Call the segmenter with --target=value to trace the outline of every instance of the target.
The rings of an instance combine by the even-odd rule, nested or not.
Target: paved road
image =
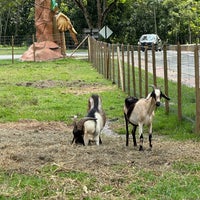
[[[12,55],[0,55],[0,60],[7,60],[12,59]],[[14,59],[19,59],[21,56],[22,55],[14,55]]]
[[[194,53],[192,52],[186,51],[182,51],[181,56],[181,65],[182,77],[183,83],[189,86],[194,86],[195,84],[195,80],[194,75],[195,77],[194,62]],[[175,51],[167,51],[167,57],[168,75],[170,80],[172,80],[176,81],[177,79],[177,52]],[[163,77],[163,62],[163,51],[159,52],[156,52],[155,56],[156,58],[156,68],[158,73],[157,74],[158,76]],[[150,73],[152,70],[152,52],[150,51],[148,51],[148,66]],[[141,52],[142,63],[142,67],[144,68],[145,58],[145,53],[143,52]],[[136,52],[134,53],[136,64],[138,64],[137,62],[138,56],[138,52]]]
[[[68,58],[69,57],[71,56],[74,57],[88,57],[88,52],[77,52],[73,53],[73,54],[72,56],[72,52],[66,54]],[[7,60],[12,59],[12,55],[0,55],[0,60]],[[20,59],[22,55],[14,55],[14,59]]]

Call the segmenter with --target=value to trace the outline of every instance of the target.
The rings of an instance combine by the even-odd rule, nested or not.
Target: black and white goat
[[[79,121],[77,122],[75,121],[73,132],[73,136],[72,145],[75,141],[75,143],[79,143],[87,146],[88,145],[90,141],[95,141],[96,145],[98,145],[102,143],[100,136],[102,130],[105,125],[106,121],[106,118],[105,113],[102,107],[102,101],[99,95],[93,95],[89,98],[88,103],[88,112],[86,116]]]
[[[160,89],[153,86],[153,90],[151,93],[150,92],[146,98],[137,99],[136,97],[129,97],[125,99],[124,111],[124,115],[126,124],[126,146],[128,146],[129,134],[128,125],[129,123],[133,125],[132,133],[134,146],[137,146],[136,138],[135,133],[138,125],[139,129],[139,134],[140,142],[139,151],[143,150],[143,125],[147,125],[149,129],[149,145],[151,149],[152,147],[152,123],[154,115],[154,112],[155,108],[160,106],[160,101],[162,97],[168,100],[170,100],[171,99],[164,94],[163,94]]]

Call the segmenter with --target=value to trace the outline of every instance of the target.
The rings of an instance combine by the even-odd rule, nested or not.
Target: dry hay
[[[65,123],[55,122],[42,122],[25,120],[17,123],[8,123],[0,125],[0,147],[1,153],[0,168],[17,171],[23,173],[33,173],[45,165],[56,164],[68,170],[80,170],[89,171],[93,173],[100,173],[104,178],[107,173],[112,174],[112,166],[123,166],[139,168],[143,168],[159,170],[164,170],[170,167],[174,162],[181,161],[185,161],[200,162],[200,147],[199,143],[191,141],[183,142],[172,141],[167,140],[163,137],[158,136],[154,136],[152,151],[148,151],[148,142],[146,136],[144,145],[145,149],[144,152],[139,152],[138,148],[134,148],[131,140],[129,148],[125,146],[125,137],[114,134],[106,134],[108,129],[105,130],[102,136],[103,144],[99,146],[92,145],[88,146],[71,145],[72,135],[72,127],[67,126]]]

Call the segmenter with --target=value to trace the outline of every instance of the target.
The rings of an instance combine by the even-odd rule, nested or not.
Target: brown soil
[[[170,167],[175,161],[196,162],[200,162],[200,146],[198,142],[189,141],[183,142],[172,141],[164,137],[154,136],[153,141],[153,147],[152,151],[148,151],[148,146],[147,135],[145,135],[144,148],[146,149],[142,152],[138,152],[138,148],[133,148],[131,140],[129,148],[125,146],[125,137],[110,133],[109,127],[106,127],[103,133],[102,138],[103,144],[99,146],[93,145],[87,146],[71,145],[72,135],[72,127],[67,126],[65,123],[55,122],[42,122],[25,120],[15,123],[10,123],[0,124],[0,152],[1,156],[0,163],[0,168],[17,172],[30,174],[35,172],[40,169],[43,165],[53,164],[53,163],[68,169],[88,171],[95,173],[99,172],[102,177],[109,173],[112,177],[112,166],[119,165],[160,170],[164,170]],[[119,175],[113,174],[114,177]]]

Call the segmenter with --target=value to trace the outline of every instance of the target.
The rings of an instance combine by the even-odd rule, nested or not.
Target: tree
[[[167,37],[171,39],[175,38],[174,39],[174,42],[180,41],[178,42],[182,43],[190,43],[195,42],[195,41],[198,37],[200,32],[199,23],[200,17],[199,12],[200,4],[198,1],[190,0],[177,0],[176,2],[172,0],[164,0],[163,3],[163,10],[165,10],[164,16],[168,16],[168,18],[165,18],[164,22],[166,27],[168,27],[167,32]]]
[[[74,2],[79,8],[82,12],[84,16],[87,23],[89,29],[91,29],[96,28],[101,29],[104,23],[107,16],[111,10],[115,7],[117,3],[123,3],[127,0],[73,0]],[[95,6],[96,4],[96,8]]]

